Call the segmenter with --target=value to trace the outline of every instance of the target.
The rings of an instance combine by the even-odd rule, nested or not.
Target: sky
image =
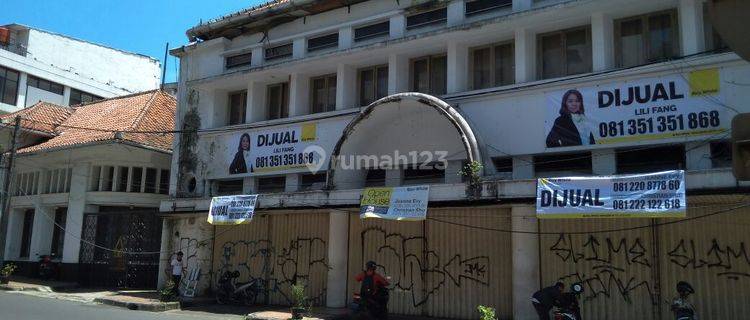
[[[188,41],[184,31],[198,24],[201,20],[205,21],[264,2],[263,0],[79,0],[2,0],[3,8],[0,12],[0,25],[18,23],[127,51],[146,55],[160,60],[164,60],[164,51],[166,43],[172,48],[185,45]],[[166,82],[174,82],[177,78],[176,58],[168,56],[166,76]]]

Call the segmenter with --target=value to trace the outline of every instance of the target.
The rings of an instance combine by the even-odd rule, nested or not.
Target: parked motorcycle
[[[562,294],[562,298],[560,302],[560,306],[555,309],[553,313],[554,320],[582,320],[580,312],[580,307],[578,297],[583,291],[583,287],[581,283],[576,283],[571,286],[571,291]]]
[[[56,273],[56,268],[55,264],[51,261],[51,256],[47,255],[42,255],[39,260],[38,271],[38,275],[40,279],[48,280],[54,278]]]
[[[236,280],[240,275],[239,271],[225,271],[218,281],[218,287],[215,297],[217,304],[236,303],[241,303],[245,305],[251,305],[255,303],[257,297],[261,291],[261,285],[259,279],[253,279],[247,282],[237,282]]]
[[[372,299],[368,302],[362,300],[360,293],[356,292],[353,295],[352,302],[350,306],[351,312],[351,319],[361,320],[372,319],[383,319],[387,318],[387,310],[388,296],[387,289],[381,289],[384,293],[379,297]]]

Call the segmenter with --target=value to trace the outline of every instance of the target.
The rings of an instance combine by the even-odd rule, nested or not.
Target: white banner
[[[607,144],[692,136],[716,135],[728,130],[731,120],[731,116],[724,105],[725,98],[721,89],[721,73],[719,69],[707,69],[696,71],[608,84],[592,87],[574,88],[546,93],[547,104],[545,126],[547,148],[565,147],[598,144]]]
[[[366,188],[363,192],[361,203],[360,216],[362,219],[367,218],[379,218],[395,220],[401,220],[416,221],[426,219],[429,193],[429,186],[410,186],[408,187],[396,187]]]
[[[686,209],[684,171],[678,170],[653,173],[596,177],[538,178],[537,189],[536,210],[538,218],[571,218],[594,217],[644,217],[653,218],[676,217],[685,217]]]
[[[235,196],[231,196],[213,197],[211,202],[207,221],[209,224],[218,225],[232,225],[249,223],[253,217],[258,195],[237,195]]]

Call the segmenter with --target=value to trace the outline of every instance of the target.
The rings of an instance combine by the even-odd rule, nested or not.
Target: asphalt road
[[[211,320],[228,319],[232,320],[244,318],[240,315],[230,314],[218,314],[196,311],[179,311],[157,312],[136,311],[110,306],[34,296],[11,292],[0,291],[0,320],[47,320],[51,319],[70,320],[98,320],[102,319],[111,320],[197,320],[202,319]]]

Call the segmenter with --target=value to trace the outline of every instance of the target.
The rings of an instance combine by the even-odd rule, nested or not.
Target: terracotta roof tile
[[[75,107],[67,119],[57,126],[55,131],[57,135],[46,142],[18,150],[19,154],[106,141],[121,140],[136,144],[167,151],[171,150],[173,134],[169,133],[135,133],[131,131],[154,131],[161,132],[174,130],[174,117],[176,109],[176,100],[168,94],[159,90],[153,90],[140,93],[103,100]],[[121,131],[122,135],[118,137],[117,133]]]
[[[44,102],[39,102],[34,105],[16,112],[0,116],[0,121],[6,125],[13,125],[15,117],[19,116],[22,118],[21,123],[21,128],[46,133],[51,135],[55,135],[55,128],[71,115],[73,109],[71,108]]]

